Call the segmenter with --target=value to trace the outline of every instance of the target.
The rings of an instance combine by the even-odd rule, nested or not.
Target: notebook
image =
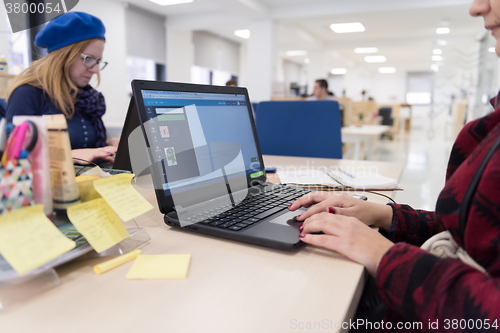
[[[346,188],[363,189],[399,189],[398,180],[380,175],[377,171],[358,170],[338,167],[328,169],[324,168],[297,170],[285,170],[276,172],[282,183],[290,184],[309,185],[323,185],[340,189]]]
[[[255,124],[247,90],[239,87],[225,87],[165,82],[134,80],[132,84],[135,108],[129,108],[128,120],[138,115],[140,128],[123,130],[134,136],[141,130],[143,141],[128,139],[131,165],[134,173],[150,166],[151,172],[160,211],[164,214],[164,222],[172,227],[234,240],[281,249],[292,249],[300,244],[298,222],[292,218],[302,211],[289,212],[286,206],[310,191],[267,183],[264,164],[257,138]],[[134,151],[140,152],[141,145],[147,147],[148,159],[135,156]]]

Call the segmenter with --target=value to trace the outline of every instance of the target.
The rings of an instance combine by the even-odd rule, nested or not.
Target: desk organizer
[[[79,260],[102,257],[120,255],[129,252],[142,246],[150,240],[150,238],[146,230],[138,227],[137,223],[133,220],[123,223],[131,236],[116,245],[100,253],[95,252],[85,239],[76,230],[65,216],[58,216],[52,219],[56,226],[69,238],[74,240],[77,244],[75,248],[50,262],[34,270],[23,276],[19,276],[2,256],[0,256],[0,311],[8,308],[14,304],[28,299],[52,289],[62,284],[55,267],[75,259]]]

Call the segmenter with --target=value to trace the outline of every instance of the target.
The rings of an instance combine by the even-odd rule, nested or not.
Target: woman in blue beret
[[[89,85],[90,80],[96,74],[99,83],[99,72],[105,68],[108,63],[101,61],[105,43],[105,28],[101,20],[91,15],[80,12],[69,12],[58,17],[49,22],[36,36],[35,45],[48,50],[48,55],[34,63],[15,78],[8,94],[7,102],[6,117],[9,122],[16,115],[29,115],[64,114],[67,120],[74,161],[79,164],[86,164],[90,161],[102,160],[113,162],[116,151],[115,145],[107,142],[106,131],[102,119],[106,109],[104,96]]]

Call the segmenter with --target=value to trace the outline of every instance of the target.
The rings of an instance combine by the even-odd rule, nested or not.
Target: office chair
[[[383,107],[379,109],[378,113],[381,118],[382,118],[381,123],[381,125],[393,126],[394,120],[392,116],[392,108],[390,107]],[[391,140],[393,139],[392,134],[384,134],[386,133],[382,134],[382,138],[387,137]]]
[[[261,102],[256,110],[256,123],[259,142],[263,154],[274,155],[295,156],[325,158],[342,158],[341,125],[341,120],[338,101],[271,101],[269,102]]]

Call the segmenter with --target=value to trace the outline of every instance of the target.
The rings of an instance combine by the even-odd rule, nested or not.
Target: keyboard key
[[[242,229],[242,227],[236,226],[234,225],[228,228],[229,229],[234,231],[238,231]]]
[[[255,216],[256,219],[262,219],[266,217],[274,214],[285,209],[287,209],[286,208],[278,206],[279,207],[276,207],[261,213]]]

